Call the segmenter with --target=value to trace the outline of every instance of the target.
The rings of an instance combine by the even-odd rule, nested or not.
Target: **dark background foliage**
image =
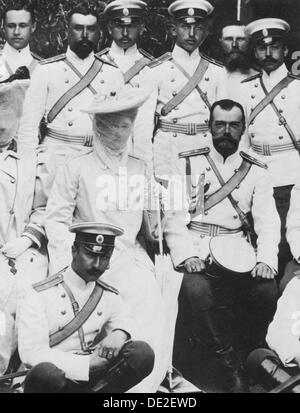
[[[37,30],[33,37],[31,46],[33,51],[44,58],[56,55],[65,51],[67,43],[67,14],[79,0],[27,0],[36,8]],[[291,25],[293,29],[290,38],[290,44],[291,50],[300,50],[300,0],[242,0],[242,22],[247,23],[255,18],[270,17],[278,17],[286,19]],[[148,3],[149,9],[145,17],[146,29],[139,45],[155,56],[159,56],[172,48],[174,41],[167,33],[168,25],[170,24],[167,12],[167,7],[174,0],[143,0]],[[224,20],[236,18],[237,0],[210,0],[215,7],[214,17],[211,21],[211,34],[202,47],[203,51],[216,58],[221,57],[218,42],[218,31]],[[100,16],[106,3],[100,0],[85,0],[95,7]],[[100,50],[109,45],[109,40],[106,34],[105,27],[102,23],[103,33],[98,49]],[[7,2],[14,2],[14,0],[0,0],[0,14],[2,14]],[[4,43],[2,28],[0,34],[0,43]]]

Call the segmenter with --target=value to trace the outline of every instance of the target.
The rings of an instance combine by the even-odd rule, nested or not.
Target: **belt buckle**
[[[214,224],[210,224],[209,231],[209,236],[211,237],[215,237],[219,235],[220,231],[220,230],[219,226]]]
[[[262,154],[265,156],[271,156],[272,154],[271,148],[269,144],[263,144],[262,147]]]
[[[196,124],[194,123],[188,123],[187,126],[187,134],[190,135],[196,135]]]
[[[86,135],[84,140],[84,144],[83,146],[87,147],[91,147],[93,143],[93,135]]]

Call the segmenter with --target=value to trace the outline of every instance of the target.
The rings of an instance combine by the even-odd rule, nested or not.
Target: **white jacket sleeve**
[[[293,257],[300,263],[300,183],[293,188],[291,196],[290,208],[287,217],[287,230],[286,237],[290,247]]]

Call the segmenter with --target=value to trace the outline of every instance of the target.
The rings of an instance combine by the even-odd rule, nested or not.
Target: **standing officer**
[[[11,76],[19,67],[24,66],[28,67],[31,76],[38,65],[40,57],[30,51],[30,40],[32,35],[36,29],[36,24],[34,11],[32,6],[26,4],[24,0],[16,0],[7,4],[2,17],[2,21],[4,29],[4,33],[6,42],[2,51],[1,50],[0,67],[0,82]]]
[[[213,11],[212,5],[206,1],[177,0],[171,4],[168,11],[174,20],[172,31],[173,36],[176,37],[176,43],[172,53],[168,53],[152,62],[148,67],[153,67],[153,77],[158,83],[157,122],[157,131],[154,137],[154,166],[156,175],[160,176],[183,172],[180,168],[178,161],[178,153],[200,147],[210,145],[211,141],[208,129],[209,110],[212,103],[222,95],[222,89],[226,86],[223,80],[225,73],[220,64],[209,58],[200,54],[199,48],[207,37],[208,31],[208,17]]]
[[[180,154],[181,162],[186,163],[188,197],[190,217],[189,230],[201,261],[200,266],[192,264],[188,274],[184,276],[181,293],[191,311],[190,318],[193,338],[203,347],[213,352],[221,368],[224,390],[230,392],[239,392],[245,390],[241,373],[241,361],[237,352],[238,348],[250,350],[260,345],[264,340],[268,324],[271,320],[276,307],[277,291],[274,279],[277,269],[277,256],[280,231],[280,223],[276,209],[269,177],[264,164],[238,150],[241,137],[245,129],[245,120],[243,108],[239,103],[229,100],[222,100],[214,103],[211,110],[210,126],[213,140],[213,147],[190,151]],[[256,252],[248,241],[253,230],[246,215],[251,211],[253,218],[255,231],[258,237]]]
[[[263,19],[252,22],[247,26],[247,30],[253,41],[256,60],[263,72],[243,81],[245,86],[243,96],[246,96],[246,103],[249,125],[248,129],[249,143],[253,154],[268,165],[273,185],[276,204],[281,220],[281,241],[279,249],[279,278],[283,275],[284,267],[291,257],[289,247],[285,238],[286,216],[289,208],[291,191],[300,172],[299,136],[300,120],[298,113],[298,109],[300,102],[300,85],[299,78],[288,72],[284,60],[288,53],[286,42],[286,36],[290,29],[288,23],[279,19]]]
[[[39,125],[44,115],[47,125],[46,135],[42,146],[48,150],[50,181],[54,178],[57,165],[64,163],[65,158],[68,154],[80,152],[84,147],[92,147],[92,122],[88,114],[80,111],[92,102],[96,93],[105,94],[116,91],[123,81],[121,72],[111,64],[104,61],[94,53],[99,40],[100,31],[97,13],[88,3],[82,2],[72,9],[69,15],[68,48],[66,53],[46,60],[35,72],[24,104],[24,111],[20,123],[18,134],[18,140],[24,144],[34,146],[38,146]]]
[[[124,0],[115,0],[108,4],[104,11],[104,16],[107,22],[108,33],[112,39],[111,47],[104,50],[99,54],[116,64],[123,74],[125,84],[128,84],[135,88],[151,86],[152,80],[150,70],[147,66],[154,58],[142,49],[138,49],[137,45],[144,30],[143,17],[146,10],[147,4],[139,0],[131,0],[124,2]],[[129,148],[132,153],[146,161],[148,165],[152,166],[153,158],[152,142],[154,127],[154,116],[157,98],[157,94],[154,90],[150,97],[140,109],[136,120],[134,129]]]
[[[20,311],[18,344],[21,360],[28,366],[32,368],[25,380],[24,391],[30,393],[103,392],[125,392],[151,373],[154,361],[154,355],[150,346],[144,342],[133,341],[137,334],[123,302],[117,290],[105,283],[100,279],[108,267],[114,248],[115,237],[123,234],[123,230],[112,225],[91,222],[72,225],[69,230],[77,235],[72,250],[73,259],[71,266],[44,281],[34,285],[22,304]]]

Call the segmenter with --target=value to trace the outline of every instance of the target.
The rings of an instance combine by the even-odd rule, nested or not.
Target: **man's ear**
[[[144,24],[141,24],[140,27],[139,31],[139,35],[142,36],[146,29]]]
[[[176,24],[172,23],[168,24],[168,32],[170,35],[170,36],[174,38],[177,37],[177,33]]]
[[[78,246],[74,243],[72,246],[72,255],[73,259],[75,258],[78,253]]]
[[[287,46],[285,44],[284,49],[284,57],[288,57],[287,56],[289,52],[289,50]]]
[[[112,35],[112,30],[111,25],[112,24],[108,23],[107,28],[107,30],[110,36]]]

